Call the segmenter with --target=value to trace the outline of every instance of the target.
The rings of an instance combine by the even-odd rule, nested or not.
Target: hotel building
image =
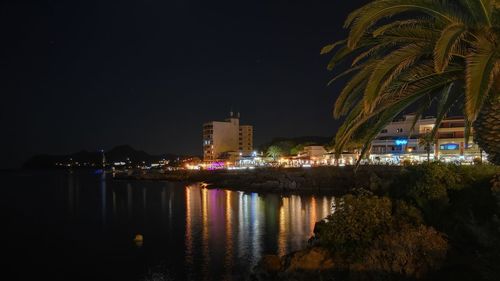
[[[240,125],[239,121],[239,113],[235,116],[232,111],[229,118],[223,121],[214,121],[208,122],[203,125],[203,161],[213,161],[227,159],[237,156],[246,156],[251,155],[253,148],[253,126],[249,125]]]
[[[423,118],[415,121],[416,115],[408,114],[388,124],[371,143],[370,159],[375,162],[387,162],[396,164],[405,159],[421,162],[427,160],[427,152],[424,145],[419,145],[419,137],[425,134],[429,133],[433,130],[436,119],[432,117]],[[465,121],[463,117],[451,117],[443,120],[438,129],[435,142],[431,148],[430,155],[431,160],[438,160],[447,162],[464,161],[470,162],[475,158],[480,156],[480,151],[478,146],[474,144],[472,135],[470,136],[468,145],[465,145],[465,138],[464,133],[465,125]],[[415,125],[412,130],[413,123]]]

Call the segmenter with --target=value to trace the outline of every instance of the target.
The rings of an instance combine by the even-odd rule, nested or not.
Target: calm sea
[[[312,233],[315,222],[328,215],[331,210],[332,197],[316,196],[304,196],[248,193],[218,189],[207,190],[194,185],[167,182],[115,181],[108,175],[97,174],[90,171],[59,171],[55,172],[0,172],[3,250],[5,273],[12,274],[12,280],[244,280],[252,268],[263,254],[284,254],[304,247]],[[144,236],[143,245],[134,242],[136,233]]]

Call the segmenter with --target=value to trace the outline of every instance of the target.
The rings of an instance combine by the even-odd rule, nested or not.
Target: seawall
[[[202,183],[208,188],[220,188],[253,192],[298,193],[329,194],[344,194],[352,189],[361,188],[373,190],[386,185],[391,182],[395,175],[399,174],[403,168],[396,166],[360,166],[355,173],[354,167],[323,166],[310,168],[270,168],[247,170],[194,171],[187,170],[161,172],[157,171],[143,171],[139,170],[116,174],[114,179],[123,180],[148,180],[179,181],[189,183]]]

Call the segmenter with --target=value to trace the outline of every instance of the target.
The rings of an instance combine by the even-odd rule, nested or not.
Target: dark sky
[[[201,127],[203,122],[226,118],[231,107],[241,112],[242,122],[255,125],[255,144],[260,144],[278,136],[333,135],[339,123],[330,116],[336,92],[335,87],[326,88],[326,84],[332,73],[326,71],[327,57],[318,55],[321,47],[345,36],[342,24],[349,11],[368,1],[364,0],[314,0],[292,1],[277,0],[225,1],[220,0],[62,1],[5,1],[1,4],[0,21],[2,32],[0,126],[0,167],[16,166],[32,154],[39,153],[63,154],[80,150],[108,149],[118,144],[128,144],[151,153],[201,154]]]

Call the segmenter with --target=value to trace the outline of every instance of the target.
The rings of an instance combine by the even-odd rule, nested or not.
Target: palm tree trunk
[[[497,81],[495,89],[498,91],[491,90],[493,91],[489,94],[493,96],[487,100],[474,123],[474,138],[476,142],[488,155],[488,159],[492,164],[500,165],[500,90],[500,82]]]

